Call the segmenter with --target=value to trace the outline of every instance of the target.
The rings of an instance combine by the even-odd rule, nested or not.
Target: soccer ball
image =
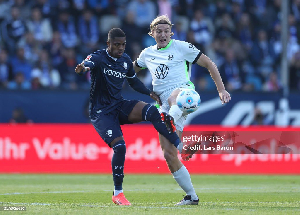
[[[197,110],[200,104],[201,100],[199,95],[195,90],[191,89],[183,89],[178,95],[176,99],[176,102],[179,108],[183,111],[183,115],[186,115],[193,112]]]

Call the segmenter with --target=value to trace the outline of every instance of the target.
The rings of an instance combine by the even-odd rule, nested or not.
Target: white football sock
[[[183,112],[184,111],[181,111],[179,107],[176,105],[172,105],[169,111],[169,114],[174,118],[174,122],[176,123],[178,119],[182,116]]]
[[[183,144],[181,141],[178,146],[177,147],[177,148],[180,154],[181,152],[182,154]]]
[[[116,196],[121,193],[123,193],[123,190],[114,190],[114,196]]]
[[[180,168],[180,169],[173,173],[173,177],[179,185],[186,193],[187,195],[191,195],[191,199],[193,200],[197,200],[198,198],[197,194],[196,194],[191,181],[190,175],[188,171],[184,165]]]

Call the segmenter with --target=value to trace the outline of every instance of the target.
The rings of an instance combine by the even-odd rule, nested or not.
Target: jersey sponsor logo
[[[85,60],[86,61],[90,61],[90,60],[92,57],[92,55],[88,55]]]
[[[164,64],[160,64],[156,69],[155,74],[156,78],[161,79],[167,78],[166,77],[168,74],[169,68],[168,66]]]
[[[109,69],[104,68],[104,74],[111,76],[113,76],[119,78],[124,78],[127,76],[125,75],[127,74],[123,73]]]
[[[126,71],[127,69],[127,63],[125,61],[123,66]]]

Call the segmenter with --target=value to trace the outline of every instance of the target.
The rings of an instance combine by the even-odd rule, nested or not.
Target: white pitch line
[[[79,193],[88,192],[86,191],[51,191],[47,192],[36,192],[20,193],[21,192],[8,193],[0,194],[1,195],[20,195],[35,194],[43,194],[58,193]]]
[[[159,209],[179,209],[186,210],[195,209],[193,208],[189,208],[177,206],[170,206],[172,207],[164,206],[139,206],[131,205],[131,207],[138,208],[142,208]],[[30,205],[34,206],[38,205],[36,206],[58,206],[61,204],[43,203],[8,203],[11,205],[15,205],[30,206]],[[79,204],[75,206],[86,207],[104,208],[108,208],[116,206],[114,205],[102,205],[104,206],[98,205],[93,205],[83,204]],[[0,203],[5,204],[9,204],[5,202],[0,202]],[[64,204],[61,205],[65,205],[65,202]]]
[[[134,204],[130,207],[139,208],[160,209],[171,209],[188,210],[195,209],[195,207],[200,207],[206,204],[210,204],[211,206],[215,205],[216,202],[205,202],[200,202],[200,205],[198,206],[193,206],[192,208],[177,206],[169,206],[171,207],[165,206],[142,206],[134,205]],[[0,204],[20,205],[25,206],[31,206],[29,205],[36,206],[58,206],[62,205],[63,206],[67,204],[65,203],[61,204],[57,203],[56,204],[50,203],[14,203],[0,202]],[[85,207],[105,208],[108,208],[116,206],[114,205],[98,205],[80,204],[75,204],[76,206]],[[229,207],[231,208],[223,208],[221,209],[228,210],[240,210],[239,208],[235,208]],[[247,202],[250,203],[275,203],[273,202]],[[222,204],[227,203],[234,203],[232,202],[217,202]],[[300,211],[300,209],[296,209],[292,211]],[[255,209],[249,209],[252,211],[258,211]],[[72,205],[74,204],[69,204]]]

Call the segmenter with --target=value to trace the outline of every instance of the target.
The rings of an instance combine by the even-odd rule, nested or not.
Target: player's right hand
[[[83,62],[79,64],[78,64],[75,69],[75,71],[78,75],[79,74],[82,72],[84,72],[90,70],[90,68],[89,67],[85,67],[84,64],[84,62]]]

